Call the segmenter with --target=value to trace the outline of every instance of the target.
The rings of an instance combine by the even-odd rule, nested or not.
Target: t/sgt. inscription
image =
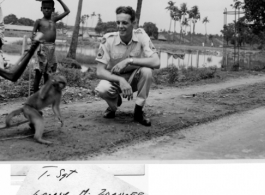
[[[59,182],[60,181],[65,178],[68,178],[71,174],[76,173],[78,172],[75,170],[71,170],[67,173],[65,173],[65,169],[61,169],[60,171],[60,175],[55,177],[59,178]]]
[[[74,173],[79,173],[75,170],[71,170],[67,171],[64,169],[60,169],[59,173],[58,174],[57,176],[56,174],[56,178],[60,179],[58,180],[60,181],[65,178],[67,178]],[[38,179],[40,179],[45,176],[48,177],[52,176],[49,171],[50,170],[46,170],[42,175],[40,175]],[[43,169],[52,168],[59,168],[55,166],[45,166],[47,167],[43,167]]]

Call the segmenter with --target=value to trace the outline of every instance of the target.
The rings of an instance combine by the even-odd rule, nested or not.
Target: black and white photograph
[[[265,106],[265,0],[186,0],[180,1],[158,0],[0,0],[0,162],[11,166],[11,183],[23,186],[28,177],[31,182],[32,176],[27,175],[30,169],[40,164],[52,163],[52,166],[69,164],[76,166],[83,164],[97,164],[118,166],[122,164],[142,167],[146,165],[159,164],[166,166],[170,164],[203,164],[264,163],[265,155]],[[23,173],[25,180],[18,176]],[[18,195],[30,192],[22,191]],[[110,174],[117,173],[107,170]],[[112,195],[119,192],[108,193]]]
[[[24,10],[18,0],[6,0],[1,2],[1,32],[2,48],[1,89],[0,102],[1,106],[0,159],[10,161],[22,160],[33,161],[103,160],[183,160],[230,159],[264,159],[264,145],[265,135],[263,131],[264,101],[264,34],[263,1],[200,1],[175,2],[171,1],[132,0],[98,1],[45,0],[41,1],[23,0]]]

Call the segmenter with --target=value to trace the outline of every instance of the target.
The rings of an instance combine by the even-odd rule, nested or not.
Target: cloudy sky
[[[196,4],[198,6],[201,14],[201,18],[203,18],[207,16],[210,21],[207,25],[207,34],[220,34],[220,30],[222,29],[224,18],[223,12],[225,8],[231,9],[230,3],[231,5],[234,0],[187,0],[177,1],[173,0],[179,8],[181,3],[187,3],[189,9]],[[136,10],[137,0],[83,0],[83,5],[82,14],[87,14],[91,15],[94,11],[96,14],[100,13],[103,21],[115,21],[116,17],[115,13],[115,9],[120,5],[131,6]],[[165,8],[169,0],[143,0],[142,11],[140,22],[140,26],[145,22],[152,22],[156,24],[159,30],[164,29],[168,30],[170,22],[169,13]],[[33,0],[5,0],[2,4],[4,15],[15,14],[18,18],[22,17],[26,17],[35,20],[43,16],[40,10],[41,4],[39,1]],[[72,25],[74,24],[78,5],[78,0],[63,0],[67,5],[71,11],[68,17],[62,20],[65,23]],[[205,27],[201,20],[196,24],[196,32],[205,33]],[[97,21],[97,17],[94,17],[92,21],[91,16],[87,23],[89,27],[96,25]],[[55,6],[56,11],[63,12],[63,10],[59,3],[55,0],[56,5]],[[235,17],[230,15],[228,18],[228,22],[232,22]],[[179,22],[176,25],[176,30],[179,31]]]

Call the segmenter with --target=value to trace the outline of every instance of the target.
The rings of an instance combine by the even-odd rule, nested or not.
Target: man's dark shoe
[[[105,112],[103,116],[105,118],[110,118],[108,119],[115,118],[115,111],[112,111],[110,107],[108,107]],[[118,98],[117,107],[121,106],[122,102],[122,99],[120,95],[118,95]]]
[[[143,125],[146,126],[151,126],[151,122],[149,118],[146,118],[144,112],[142,111],[142,107],[137,105],[135,106],[134,115],[134,121],[138,122]]]
[[[105,118],[112,119],[110,118],[115,118],[115,111],[112,111],[110,107],[108,107],[105,112],[103,116]]]

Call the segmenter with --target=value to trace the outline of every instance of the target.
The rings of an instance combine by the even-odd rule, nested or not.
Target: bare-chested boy
[[[40,46],[40,48],[38,52],[37,51],[37,56],[39,64],[39,69],[36,69],[35,72],[34,86],[33,87],[34,93],[38,91],[39,89],[39,85],[42,75],[44,76],[44,84],[49,78],[49,74],[55,72],[57,68],[57,64],[55,55],[55,51],[56,29],[56,22],[60,20],[69,14],[70,12],[69,8],[61,1],[63,0],[56,0],[60,3],[64,10],[64,13],[54,17],[52,17],[52,13],[54,12],[54,1],[52,0],[45,0],[47,1],[42,1],[42,5],[41,10],[44,16],[43,18],[36,20],[35,25],[34,23],[33,33],[32,37],[34,37],[36,32],[41,32],[44,34],[43,41],[44,41]]]

